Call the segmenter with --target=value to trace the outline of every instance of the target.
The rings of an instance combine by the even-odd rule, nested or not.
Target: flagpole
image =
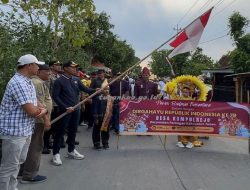
[[[86,98],[74,106],[72,107],[75,109],[90,99],[96,95],[100,93],[107,87],[112,84],[116,81],[121,78],[127,73],[133,69],[137,66],[143,61],[153,54],[153,53],[161,48],[170,41],[181,32],[186,28],[192,24],[195,20],[199,18],[198,16],[193,22],[188,25],[178,33],[169,38],[167,41],[162,44],[157,48],[152,51],[152,52],[147,55],[142,59],[129,68],[120,75],[115,78],[109,83],[102,88],[97,90],[97,91]],[[69,113],[65,112],[64,113],[58,116],[58,117],[51,121],[51,124],[55,123],[57,121]],[[171,64],[169,60],[167,59],[169,66],[170,64],[172,74],[174,74],[174,72]],[[204,14],[210,10],[214,8],[213,6],[212,8],[211,8],[203,14]]]
[[[175,72],[174,71],[171,63],[169,59],[168,58],[167,56],[166,58],[167,62],[169,65],[171,70],[172,76],[175,76]]]
[[[119,79],[120,79],[124,76],[130,71],[140,64],[142,62],[153,54],[153,53],[161,48],[175,37],[176,35],[173,36],[168,39],[168,40],[163,43],[158,47],[151,52],[142,59],[129,68],[120,75],[113,79],[106,85],[100,89],[99,89],[95,92],[74,106],[72,107],[75,109],[87,101],[92,98],[96,95],[101,93],[105,88],[112,84]],[[64,113],[60,115],[51,121],[51,125],[52,124],[56,122],[68,114],[69,113],[65,112]]]

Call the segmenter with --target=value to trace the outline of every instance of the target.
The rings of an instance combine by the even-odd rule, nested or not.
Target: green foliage
[[[250,54],[245,51],[243,51],[239,49],[236,49],[230,53],[230,56],[233,68],[236,74],[237,73],[246,72],[250,72]]]
[[[152,61],[150,63],[151,70],[153,74],[157,75],[159,77],[163,77],[170,76],[171,74],[171,70],[166,60],[166,58],[169,53],[170,52],[166,50],[162,50],[160,51],[155,51],[152,55],[151,57]]]
[[[7,83],[12,76],[14,71],[16,60],[17,62],[16,57],[20,56],[19,55],[19,49],[15,44],[12,38],[11,32],[2,27],[0,27],[0,79],[1,77],[0,84],[0,98],[1,98],[4,91]]]
[[[1,0],[1,2],[6,4],[7,2],[8,4],[9,0]]]
[[[230,34],[236,42],[237,42],[240,37],[244,34],[244,28],[247,24],[248,26],[249,20],[247,18],[242,16],[239,12],[236,12],[232,14],[229,18],[229,23],[228,25],[230,29]]]
[[[242,37],[238,39],[238,41],[237,45],[238,49],[242,50],[240,51],[250,52],[250,35],[249,33],[247,34]]]
[[[213,68],[214,66],[213,60],[205,55],[203,53],[201,48],[197,48],[195,52],[191,55],[188,53],[181,54],[174,57],[170,60],[171,62],[176,75],[181,75],[185,74],[192,75],[200,75],[202,70],[210,68]],[[160,77],[162,77],[171,76],[171,72],[170,67],[167,63],[166,59],[167,55],[172,51],[166,50],[160,50],[162,51],[154,52],[152,55],[152,60],[151,64],[152,72],[156,75]]]
[[[175,56],[170,60],[173,66],[174,71],[176,75],[183,75],[185,70],[185,65],[187,65],[188,59],[188,58],[190,55],[190,53],[188,52],[186,53],[180,54],[176,56]]]
[[[209,69],[214,68],[214,64],[213,60],[209,57],[203,54],[203,50],[201,48],[197,48],[196,50],[191,56],[185,65],[184,69],[183,70],[183,74],[187,74],[196,76],[200,75],[202,70],[207,69]]]
[[[7,5],[1,3],[0,16],[0,76],[2,80],[0,82],[0,99],[3,94],[7,82],[15,71],[15,64],[18,58],[24,54],[31,53],[37,56],[39,60],[48,61],[46,60],[57,59],[61,61],[69,60],[73,60],[79,64],[85,70],[91,69],[90,63],[93,56],[97,55],[102,58],[102,62],[107,66],[111,68],[115,71],[123,71],[138,61],[134,51],[130,45],[125,41],[120,40],[117,36],[113,34],[111,30],[114,26],[110,24],[109,17],[106,13],[99,14],[95,13],[95,7],[92,0],[59,0],[55,1],[39,0],[26,1],[20,0],[10,0]],[[130,75],[136,75],[139,69],[137,67]],[[8,12],[3,8],[8,5]]]
[[[235,72],[236,73],[245,72],[249,72],[250,70],[250,33],[246,34],[244,30],[244,28],[248,26],[249,22],[249,20],[245,17],[244,17],[237,12],[233,14],[229,17],[229,18],[230,35],[232,36],[234,40],[236,45],[236,49],[231,52],[230,55],[230,62]]]
[[[96,19],[94,20],[90,19],[88,20],[92,37],[93,37],[93,39],[92,43],[87,44],[84,48],[90,55],[98,57],[103,64],[104,62],[106,66],[113,69],[112,70],[113,72],[124,71],[130,67],[132,65],[138,61],[138,58],[135,57],[135,53],[131,46],[125,41],[121,41],[118,37],[111,32],[111,30],[114,26],[109,21],[110,17],[105,13],[101,13],[100,15],[96,15]]]

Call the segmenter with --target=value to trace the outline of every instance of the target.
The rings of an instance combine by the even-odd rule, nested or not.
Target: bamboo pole
[[[174,71],[171,63],[168,58],[167,56],[166,58],[167,62],[169,65],[171,70],[172,76],[175,76],[175,72]]]
[[[153,53],[154,52],[160,49],[161,48],[176,36],[175,34],[174,36],[173,36],[166,41],[157,48],[152,51],[152,52],[147,55],[142,59],[129,68],[120,75],[115,78],[112,80],[106,85],[102,88],[98,90],[94,93],[89,96],[74,106],[72,107],[75,109],[96,95],[100,93],[107,87],[112,84],[119,79],[120,79],[133,69],[137,66],[142,62],[152,55]],[[51,121],[51,125],[52,124],[64,117],[64,116],[68,114],[69,113],[65,112],[53,120]]]

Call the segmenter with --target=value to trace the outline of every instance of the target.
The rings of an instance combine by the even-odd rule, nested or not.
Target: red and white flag
[[[198,18],[195,20],[185,28],[184,28],[182,32],[180,32],[177,36],[170,44],[174,49],[173,50],[169,55],[168,57],[171,58],[176,55],[190,51],[191,51],[197,48],[198,44],[209,18],[212,11],[213,7],[210,9]]]

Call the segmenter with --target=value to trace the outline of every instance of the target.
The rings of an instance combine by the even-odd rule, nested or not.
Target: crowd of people
[[[76,150],[76,145],[80,143],[76,140],[77,128],[82,123],[86,124],[88,129],[92,128],[92,140],[94,150],[109,149],[109,131],[113,129],[115,133],[119,134],[119,103],[122,97],[132,96],[136,98],[143,96],[148,98],[157,97],[160,99],[167,99],[169,98],[164,89],[165,85],[169,78],[156,81],[149,80],[150,72],[148,68],[144,67],[139,78],[135,79],[127,76],[123,77],[119,77],[121,73],[107,73],[102,69],[88,74],[72,61],[66,61],[62,63],[56,60],[46,63],[38,61],[36,57],[30,54],[19,57],[16,65],[17,71],[8,83],[0,106],[0,138],[2,141],[2,155],[0,169],[0,190],[17,190],[18,177],[21,183],[37,183],[46,181],[46,176],[38,175],[40,164],[41,154],[52,154],[51,164],[58,166],[62,165],[62,161],[60,155],[60,149],[65,147],[66,143],[68,150],[67,157],[71,159],[80,160],[84,159],[84,155]],[[98,90],[98,92],[93,98],[89,99],[83,104],[76,108],[74,106]],[[68,114],[52,124],[50,122],[65,112]],[[110,85],[108,85],[111,80],[118,77],[119,79]]]

